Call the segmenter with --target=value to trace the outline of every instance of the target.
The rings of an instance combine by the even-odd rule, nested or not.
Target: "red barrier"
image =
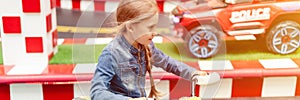
[[[73,73],[67,74],[57,74],[51,73],[53,74],[30,75],[1,75],[0,78],[0,84],[19,83],[30,83],[57,82],[67,82],[86,81],[90,81],[93,76],[93,74],[92,73],[82,74],[71,74]],[[214,71],[220,73],[221,77],[224,78],[248,78],[255,77],[259,78],[266,77],[276,77],[281,76],[279,77],[290,76],[300,76],[300,69],[290,68],[292,69],[238,69],[232,70],[218,71]],[[153,78],[155,79],[168,80],[177,80],[181,78],[171,73],[163,72],[153,72]],[[148,75],[147,78],[149,79]]]

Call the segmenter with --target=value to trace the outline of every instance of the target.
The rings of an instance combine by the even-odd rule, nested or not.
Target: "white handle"
[[[196,78],[192,79],[194,80],[196,84],[201,85],[208,85],[216,83],[220,81],[220,76],[217,72],[213,72],[207,75],[203,76],[198,75],[194,77]]]

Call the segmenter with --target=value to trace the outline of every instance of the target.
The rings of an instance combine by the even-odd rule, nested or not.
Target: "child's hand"
[[[204,71],[194,71],[192,74],[192,76],[197,75],[203,76],[208,75],[208,73]]]
[[[216,72],[209,73],[209,74],[205,72],[195,72],[195,73],[192,78],[192,81],[199,85],[208,85],[216,83],[220,81],[220,75]]]

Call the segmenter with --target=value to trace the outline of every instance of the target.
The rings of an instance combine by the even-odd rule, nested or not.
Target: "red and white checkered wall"
[[[211,98],[220,99],[220,98],[224,99],[240,97],[287,97],[300,96],[296,94],[295,95],[295,91],[300,90],[295,87],[299,87],[299,80],[297,84],[297,77],[272,77],[268,78],[244,78],[236,79],[228,78],[222,79],[222,81],[218,84],[210,86],[203,86],[197,87],[197,91],[199,91],[195,94],[203,98]],[[73,83],[69,83],[59,84],[61,83],[52,84],[50,81],[50,84],[37,84],[39,83],[30,84],[18,83],[7,85],[4,84],[0,86],[1,91],[6,91],[1,93],[8,93],[6,94],[2,94],[2,100],[24,100],[24,96],[28,100],[71,100],[74,98],[84,96],[89,96],[91,84],[88,82]],[[156,80],[156,85],[159,91],[166,94],[162,98],[162,100],[177,100],[181,97],[186,97],[190,95],[190,83],[186,81],[180,80],[181,81],[173,80]],[[146,93],[150,92],[149,84],[147,84],[146,89]],[[148,81],[145,83],[149,83],[149,79]]]
[[[25,96],[29,100],[70,100],[76,97],[85,96],[89,96],[89,92],[91,85],[89,80],[93,77],[93,73],[96,68],[96,64],[73,64],[71,65],[50,65],[39,74],[34,76],[28,75],[22,76],[22,78],[17,78],[21,76],[10,76],[12,70],[17,69],[13,66],[0,66],[0,83],[4,83],[16,82],[9,84],[0,84],[0,94],[1,100],[23,100]],[[279,67],[270,69],[265,65],[265,61],[260,61],[264,67],[262,68],[238,68],[241,66],[231,66],[237,64],[237,62],[226,63],[225,70],[223,71],[217,71],[221,73],[224,72],[222,80],[217,84],[206,86],[197,86],[195,94],[203,98],[224,98],[247,97],[287,97],[300,96],[300,88],[299,67],[297,63],[296,67],[283,68]],[[166,72],[159,68],[153,67],[153,76],[158,89],[160,92],[167,93],[161,100],[178,100],[178,98],[190,95],[190,82],[182,79],[178,80],[178,76]],[[205,66],[208,62],[199,61],[198,63],[191,63],[188,65],[199,65],[200,69],[210,70],[212,67],[208,68]],[[146,81],[146,93],[149,93],[149,80]],[[256,66],[254,62],[252,65]],[[296,62],[299,62],[297,58]],[[70,80],[66,82],[62,81]],[[293,64],[288,64],[289,66]]]
[[[47,65],[49,60],[53,56],[57,42],[56,19],[55,0],[0,0],[0,26],[2,42],[3,61],[4,65],[14,65],[18,66],[19,65],[24,66],[27,64],[31,64],[37,66],[39,66],[35,64]]]
[[[118,5],[120,0],[56,0],[56,5],[58,8],[69,9],[84,11],[94,11],[107,12],[111,12],[115,11]],[[175,6],[181,2],[185,1],[189,1],[187,0],[156,0],[159,8],[161,12],[170,12]]]

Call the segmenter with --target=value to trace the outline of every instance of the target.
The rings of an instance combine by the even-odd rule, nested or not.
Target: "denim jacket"
[[[91,96],[92,100],[126,100],[130,98],[146,97],[145,86],[146,67],[145,54],[144,50],[140,51],[127,42],[124,36],[119,35],[105,47],[98,61],[97,67],[95,71],[94,76],[92,80],[91,92]],[[153,43],[149,45],[152,55],[151,60],[151,64],[156,67],[160,67],[166,71],[182,77],[185,79],[190,79],[191,73],[197,69],[195,69],[170,57],[166,55],[155,47]],[[137,56],[140,55],[140,57]]]

